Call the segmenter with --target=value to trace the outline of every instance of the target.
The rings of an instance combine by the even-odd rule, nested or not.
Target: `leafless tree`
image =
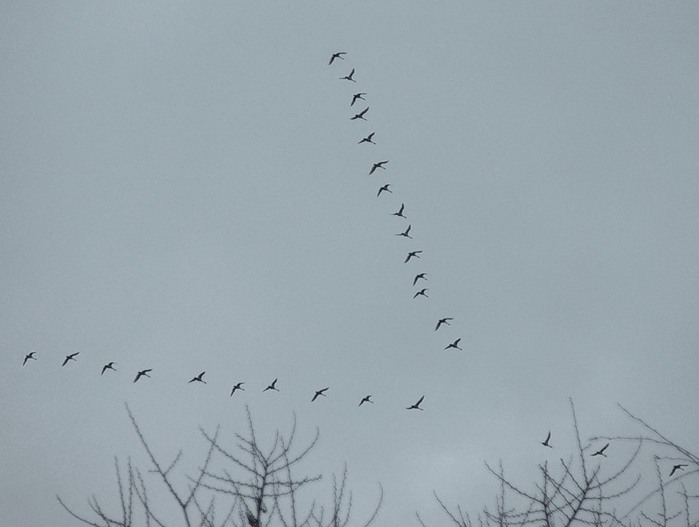
[[[587,445],[583,446],[572,399],[570,405],[577,447],[575,455],[551,467],[548,462],[538,465],[539,478],[529,490],[506,477],[501,463],[497,470],[486,463],[487,470],[498,480],[500,489],[493,509],[485,508],[473,518],[461,506],[449,507],[435,491],[434,497],[449,523],[457,527],[570,527],[574,525],[600,527],[670,527],[674,524],[681,527],[699,527],[699,520],[690,512],[690,501],[699,496],[688,493],[684,482],[691,478],[695,486],[699,481],[699,458],[665,437],[642,420],[621,407],[629,417],[643,426],[650,435],[615,437],[593,436]],[[636,470],[642,459],[642,448],[646,445],[661,447],[668,452],[665,456],[652,455],[653,464],[652,477],[657,480],[651,491],[641,498],[636,497],[642,478],[650,471]],[[633,446],[626,450],[624,459],[609,464],[595,461],[605,455],[591,448],[593,444],[599,445],[602,439],[610,443],[628,442]],[[688,469],[672,479],[661,467],[661,461],[667,466],[669,461]],[[681,487],[676,494],[674,509],[669,509],[666,491],[669,485]],[[427,526],[418,512],[417,521],[423,527]],[[651,498],[658,498],[649,508]],[[624,506],[629,510],[623,514]]]
[[[127,404],[129,419],[150,462],[149,471],[157,476],[158,486],[154,488],[146,482],[143,472],[128,459],[124,468],[116,458],[114,463],[118,490],[116,513],[108,513],[102,503],[94,495],[88,498],[89,515],[77,514],[59,495],[58,502],[74,518],[91,527],[168,527],[173,525],[209,527],[349,527],[353,496],[347,487],[347,470],[346,465],[340,478],[333,476],[330,496],[324,499],[312,493],[322,479],[321,475],[297,475],[299,465],[318,443],[319,435],[317,428],[314,438],[302,447],[296,447],[296,421],[294,416],[289,433],[276,432],[271,447],[265,449],[259,440],[250,413],[247,408],[247,432],[235,435],[234,445],[228,446],[221,440],[219,427],[212,433],[199,429],[207,446],[205,456],[195,474],[185,476],[185,488],[176,484],[175,472],[182,455],[181,450],[168,465],[157,457]],[[358,526],[369,527],[377,517],[383,498],[383,490],[379,485],[379,497],[370,517]],[[157,510],[152,497],[157,492],[158,504],[167,498],[172,506]],[[172,509],[179,511],[173,516]]]

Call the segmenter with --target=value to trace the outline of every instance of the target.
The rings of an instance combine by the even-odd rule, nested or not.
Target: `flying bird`
[[[379,188],[377,195],[378,198],[382,192],[385,192],[392,193],[392,192],[389,187],[392,186],[389,184],[385,184]]]
[[[428,298],[428,295],[425,293],[429,290],[426,288],[424,288],[414,294],[413,299],[417,298],[419,296],[423,296],[427,298]]]
[[[374,404],[373,400],[372,402],[371,399],[372,395],[365,395],[367,396],[363,397],[358,406],[360,406],[365,403],[369,403]]]
[[[422,403],[425,397],[423,394],[416,403],[406,408],[408,410],[415,409],[420,410],[424,410],[418,406]]]
[[[64,366],[71,360],[76,361],[75,357],[79,354],[79,352],[75,352],[75,353],[67,355],[64,360],[61,366],[63,367]]]
[[[405,231],[395,234],[397,236],[401,236],[412,239],[412,238],[409,234],[409,233],[411,229],[411,225],[408,225],[408,226]]]
[[[541,442],[542,445],[546,447],[552,448],[552,445],[550,445],[551,432],[549,431],[545,441]]]
[[[684,470],[684,466],[685,467],[689,466],[686,464],[677,464],[673,466],[671,471],[669,475],[669,477],[671,477],[679,470]]]
[[[406,219],[408,218],[403,214],[405,206],[402,202],[400,209],[397,212],[393,213],[392,214],[392,215]]]
[[[373,141],[373,137],[375,134],[375,132],[372,132],[366,137],[362,139],[357,143],[359,144],[366,143],[377,144]]]
[[[340,78],[340,80],[347,80],[352,82],[356,82],[357,81],[353,78],[354,72],[355,74],[355,69],[353,68],[349,74],[345,76]]]
[[[462,338],[458,338],[443,349],[446,350],[452,348],[460,350],[464,351],[459,347],[459,343],[461,339]]]
[[[365,100],[363,96],[367,94],[363,92],[359,92],[361,93],[357,93],[353,94],[352,99],[350,106],[353,106],[356,101],[359,100]]]
[[[203,380],[203,377],[205,373],[205,371],[202,371],[201,373],[191,379],[188,383],[196,382],[200,382],[206,384],[206,381]]]
[[[404,263],[407,263],[410,259],[414,257],[416,258],[420,258],[419,254],[423,252],[420,250],[417,251],[413,251],[409,252],[405,260],[404,259]]]
[[[245,391],[243,387],[241,386],[245,383],[243,382],[239,382],[235,384],[232,389],[230,395],[231,396],[236,392],[234,391],[240,390]]]
[[[336,60],[334,59],[339,59],[344,60],[343,54],[344,55],[348,53],[346,52],[335,52],[337,53],[333,53],[329,61],[328,65],[332,65],[332,63]]]
[[[384,165],[388,163],[390,161],[379,161],[381,162],[374,163],[372,167],[369,172],[369,176],[370,175],[374,173],[376,169],[380,168],[385,170],[385,169]]]
[[[449,321],[454,319],[451,317],[444,317],[446,318],[439,319],[436,325],[435,330],[436,332],[443,324],[450,325],[449,322]]]
[[[607,457],[605,453],[604,453],[607,448],[609,447],[610,443],[607,443],[607,444],[597,451],[590,456],[598,456],[600,455],[604,457]]]
[[[351,116],[350,120],[356,120],[361,119],[366,121],[366,118],[363,116],[368,112],[369,108],[369,106],[362,111],[356,114],[352,117]]]
[[[143,369],[145,370],[138,371],[138,372],[133,382],[135,383],[136,382],[143,376],[151,378],[149,377],[151,376],[147,374],[153,370],[151,369]]]
[[[330,388],[328,387],[321,389],[316,391],[311,401],[312,402],[313,402],[320,396],[325,396],[325,392]]]
[[[265,391],[272,390],[279,391],[277,387],[276,389],[277,378],[275,378],[275,380],[263,390],[263,392]]]
[[[36,360],[38,359],[34,356],[36,352],[34,351],[32,351],[25,355],[22,365],[23,367],[27,362],[29,360]]]
[[[113,367],[116,363],[112,361],[104,365],[101,371],[101,375],[103,375],[107,369],[109,369],[115,371],[117,370]]]
[[[427,281],[427,273],[423,272],[418,274],[414,277],[413,284],[411,285],[415,286],[418,280],[422,279]]]

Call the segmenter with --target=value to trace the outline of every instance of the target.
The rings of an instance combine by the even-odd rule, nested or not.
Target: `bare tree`
[[[434,497],[449,523],[457,527],[570,527],[574,525],[601,527],[671,527],[672,522],[682,522],[685,527],[699,527],[699,520],[690,513],[690,500],[699,496],[688,493],[683,483],[693,476],[693,482],[698,484],[699,459],[684,448],[669,440],[645,422],[621,407],[624,412],[652,434],[647,435],[616,437],[594,437],[583,447],[574,405],[571,399],[570,404],[577,449],[576,454],[552,467],[548,462],[538,465],[539,478],[529,490],[506,477],[501,463],[497,470],[486,463],[487,470],[498,480],[500,487],[494,509],[484,508],[474,519],[460,506],[448,507],[435,491]],[[667,450],[666,456],[653,455],[653,476],[657,481],[652,490],[640,499],[635,497],[644,472],[635,468],[641,463],[641,450],[647,444]],[[606,457],[605,451],[608,445],[615,442],[629,442],[633,447],[627,450],[623,459],[612,464],[596,462]],[[675,497],[672,511],[668,504],[666,488],[670,485],[681,486]],[[672,479],[661,467],[661,462],[668,466],[668,461],[674,462],[672,474],[682,469],[682,473]],[[592,451],[591,445],[602,440],[607,440],[607,446]],[[646,507],[652,498],[658,499],[651,507],[653,513]],[[426,523],[418,513],[417,518],[419,524],[426,527]],[[623,514],[624,506],[630,510]]]
[[[173,525],[213,527],[349,527],[352,507],[352,494],[347,488],[347,470],[346,465],[340,478],[333,475],[331,495],[325,499],[312,495],[323,475],[297,475],[297,467],[312,451],[319,439],[318,429],[311,441],[300,447],[296,446],[296,416],[287,435],[277,431],[270,447],[265,449],[258,439],[251,415],[247,408],[247,432],[235,435],[234,445],[228,447],[220,438],[219,427],[212,433],[199,429],[207,446],[205,455],[195,474],[185,476],[186,485],[177,485],[175,473],[182,451],[168,464],[157,458],[130,409],[127,405],[129,419],[150,462],[149,472],[155,474],[158,485],[154,490],[147,482],[143,472],[134,466],[129,458],[124,469],[116,458],[115,469],[118,491],[116,513],[107,513],[105,507],[94,495],[87,499],[91,517],[75,513],[61,497],[57,497],[60,504],[73,518],[93,527],[168,527]],[[358,525],[369,527],[377,517],[383,498],[383,490],[379,485],[379,498],[369,518]],[[152,496],[155,491],[160,504],[166,497],[172,506],[157,510]],[[173,517],[172,509],[179,511]]]

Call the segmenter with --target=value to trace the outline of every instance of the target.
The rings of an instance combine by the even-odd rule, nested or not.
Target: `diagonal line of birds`
[[[349,119],[356,122],[361,121],[369,122],[368,113],[370,108],[368,91],[356,91],[354,84],[358,84],[357,69],[353,66],[347,75],[340,76],[339,80],[352,82],[353,91],[349,100],[349,106],[354,113]],[[422,271],[415,274],[412,283],[415,290],[412,297],[415,301],[430,298],[428,286],[419,281],[429,282],[429,276],[427,272]],[[372,176],[389,172],[390,159],[382,159],[372,163],[368,170],[368,175]],[[421,258],[423,251],[419,249],[406,251],[403,263],[410,265]],[[412,222],[406,221],[407,225],[399,232],[394,232],[394,236],[408,240],[414,240],[412,233],[413,226]],[[395,195],[392,183],[384,183],[377,188],[376,197],[381,198],[391,194]],[[345,50],[331,54],[328,65],[341,64],[349,54]],[[358,145],[378,145],[374,139],[377,131],[372,131],[357,141]],[[408,221],[405,202],[401,202],[400,207],[390,215]],[[449,326],[454,317],[443,317],[437,321],[433,331],[437,331],[444,326]],[[460,337],[446,345],[441,349],[463,351],[459,344]],[[364,109],[359,105],[360,101],[364,104]],[[441,330],[440,335],[445,331]]]

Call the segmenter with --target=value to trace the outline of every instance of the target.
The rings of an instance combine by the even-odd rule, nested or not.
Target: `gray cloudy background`
[[[262,433],[287,427],[295,410],[302,438],[320,427],[321,443],[306,468],[331,473],[349,466],[358,519],[371,507],[380,481],[386,492],[380,525],[412,525],[415,509],[428,518],[439,517],[431,490],[474,511],[491,502],[498,486],[482,465],[499,461],[525,481],[538,462],[566,457],[574,446],[568,398],[575,400],[583,436],[638,431],[615,405],[618,401],[696,453],[697,439],[699,312],[699,5],[693,2],[327,2],[164,2],[0,2],[0,350],[0,508],[3,526],[75,525],[55,500],[56,493],[81,512],[90,494],[114,497],[113,455],[147,466],[122,404],[128,402],[157,452],[169,459],[184,447],[185,467],[195,467],[205,450],[197,428],[221,425],[225,435],[242,430],[247,402]],[[351,121],[350,96],[367,91],[368,122]],[[429,299],[413,299],[412,277],[419,271],[429,272]],[[136,370],[153,367],[152,378],[132,383]],[[367,176],[372,162],[390,160],[386,170]],[[423,249],[422,259],[403,264],[407,250]],[[346,60],[327,66],[331,52],[347,50]],[[432,331],[441,316],[454,316],[453,326]],[[329,396],[310,405],[313,391],[326,385]],[[424,412],[404,411],[424,393]],[[118,372],[99,375],[103,363],[116,360]],[[227,397],[236,381],[246,381],[246,392]],[[260,392],[276,376],[281,394]],[[441,350],[459,336],[464,352]],[[552,430],[554,452],[537,444]],[[356,408],[360,398],[369,392],[377,404]],[[354,66],[357,85],[338,80]],[[414,241],[395,237],[410,222]],[[377,146],[355,144],[373,130]],[[204,369],[208,385],[186,383]],[[64,355],[76,351],[79,361],[60,367]],[[38,360],[21,367],[23,356],[36,349]],[[375,197],[383,183],[392,183],[393,194]],[[407,221],[390,216],[405,202]]]

